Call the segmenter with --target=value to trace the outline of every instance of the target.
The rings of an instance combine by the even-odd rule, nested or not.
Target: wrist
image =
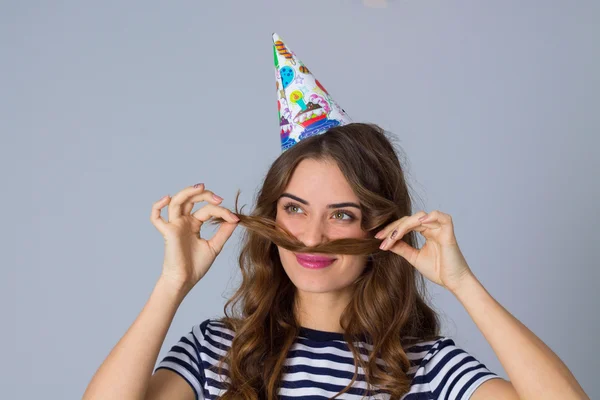
[[[453,287],[448,289],[457,297],[458,297],[471,289],[475,286],[480,285],[479,281],[474,274],[470,273],[470,274],[466,275],[460,280],[458,284]]]
[[[174,280],[167,276],[161,275],[157,282],[155,286],[155,291],[158,291],[179,302],[182,302],[185,297],[191,289],[191,285],[178,281]]]

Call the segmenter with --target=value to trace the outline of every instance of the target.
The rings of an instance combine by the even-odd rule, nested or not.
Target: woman
[[[234,213],[219,205],[222,199],[200,184],[188,187],[171,198],[166,196],[153,205],[151,220],[166,240],[162,274],[144,309],[95,374],[83,399],[215,399],[331,398],[418,399],[588,399],[570,371],[546,345],[491,297],[470,269],[457,244],[450,215],[437,211],[412,213],[412,205],[404,173],[390,139],[378,126],[353,122],[277,34],[273,34],[282,153],[272,165],[265,178],[252,215],[246,215]],[[203,278],[238,224],[247,228],[239,261],[243,279],[240,287],[224,308],[224,318],[208,319],[194,326],[171,350],[152,373],[160,349],[177,308],[189,291]],[[500,360],[511,381],[504,381],[448,338],[439,335],[438,315],[424,302],[424,277],[452,292],[465,307]],[[210,240],[199,237],[201,224],[209,220],[222,224]],[[416,248],[418,232],[427,240],[421,249]],[[168,222],[162,219],[159,212],[168,205]],[[195,203],[203,201],[209,202],[191,214]]]
[[[206,398],[317,398],[341,398],[468,399],[579,399],[587,397],[569,370],[546,345],[491,297],[471,271],[457,244],[450,215],[437,211],[411,213],[411,201],[400,163],[385,133],[374,125],[348,124],[304,140],[285,152],[270,166],[251,217],[219,207],[221,199],[201,184],[184,189],[171,198],[165,197],[153,205],[151,221],[165,238],[165,256],[162,275],[141,314],[100,367],[83,398],[201,399]],[[247,228],[240,259],[243,281],[235,296],[225,305],[225,318],[202,321],[176,345],[150,375],[172,319],[184,296],[202,279],[239,222]],[[499,358],[511,381],[501,379],[446,337],[440,337],[437,316],[424,302],[416,284],[424,277],[452,292],[463,304]],[[222,224],[211,240],[199,238],[200,225],[212,217]],[[296,259],[307,250],[336,259],[332,261]],[[230,318],[226,307],[237,301],[242,303],[240,315]],[[417,231],[427,240],[421,249],[415,249]],[[191,214],[194,203],[202,201],[210,203]],[[160,210],[168,205],[168,222],[160,218]],[[222,355],[225,362],[220,375],[218,362]],[[226,374],[231,385],[226,393]]]

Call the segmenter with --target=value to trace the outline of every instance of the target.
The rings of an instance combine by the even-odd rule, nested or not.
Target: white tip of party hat
[[[282,152],[288,149],[301,140],[308,137],[324,133],[329,129],[336,126],[347,124],[352,122],[346,113],[333,99],[322,85],[296,55],[284,42],[277,33],[273,33],[273,51],[276,74],[276,88],[277,92],[281,147]]]

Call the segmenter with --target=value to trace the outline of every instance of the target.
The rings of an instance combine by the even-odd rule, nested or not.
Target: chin
[[[301,282],[293,281],[295,287],[299,290],[303,292],[312,293],[326,293],[343,289],[343,287],[339,287],[330,285],[326,282],[311,282],[303,281]]]
[[[293,274],[287,273],[296,288],[304,292],[321,293],[331,292],[340,290],[346,287],[350,283],[342,282],[333,274],[324,273],[318,272],[318,275],[314,274],[314,271],[306,271],[299,265]]]

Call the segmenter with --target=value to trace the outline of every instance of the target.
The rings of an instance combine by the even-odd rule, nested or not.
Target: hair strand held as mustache
[[[361,239],[359,238],[348,238],[333,240],[314,246],[306,246],[287,230],[282,226],[277,224],[274,220],[260,216],[245,215],[238,211],[237,203],[239,192],[236,197],[236,212],[231,212],[239,218],[238,224],[243,226],[247,229],[264,238],[269,240],[277,245],[293,252],[304,253],[337,254],[360,255],[370,255],[374,257],[385,252],[380,249],[381,240],[374,238]],[[220,217],[213,217],[207,222],[213,226],[227,221]]]

